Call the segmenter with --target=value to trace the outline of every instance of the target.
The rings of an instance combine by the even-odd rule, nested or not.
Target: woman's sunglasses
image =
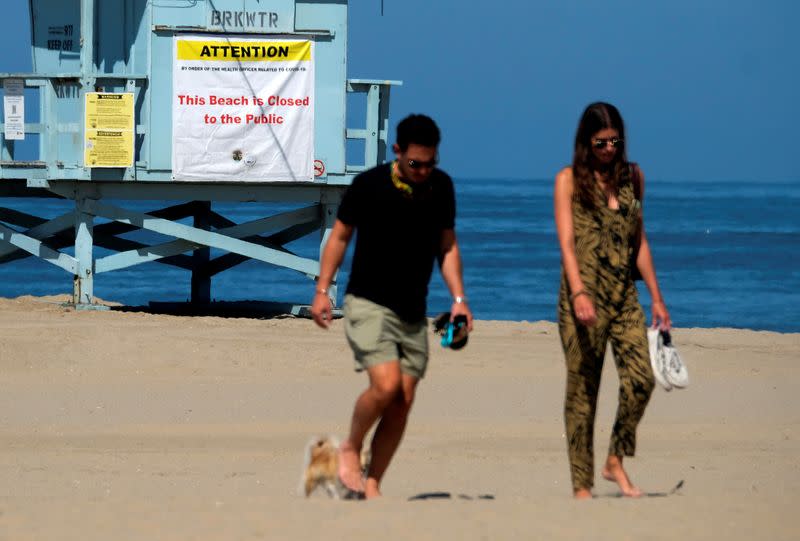
[[[592,140],[592,147],[596,149],[600,149],[605,148],[609,144],[614,148],[618,148],[622,146],[624,142],[623,139],[617,138],[599,138]]]
[[[428,168],[430,169],[435,167],[439,159],[435,158],[429,161],[423,161],[410,159],[407,163],[409,168],[415,170],[424,168]]]

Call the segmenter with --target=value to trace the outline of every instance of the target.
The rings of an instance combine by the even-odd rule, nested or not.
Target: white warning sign
[[[25,108],[24,97],[24,83],[22,79],[4,79],[3,83],[4,95],[4,137],[8,140],[25,140],[24,112]]]
[[[207,35],[190,36],[182,35],[174,39],[173,96],[173,138],[172,167],[174,180],[243,181],[314,181],[314,44],[312,40],[284,38],[225,38]]]

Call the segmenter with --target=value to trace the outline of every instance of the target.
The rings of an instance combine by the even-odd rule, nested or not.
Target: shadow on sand
[[[431,500],[459,499],[462,500],[494,500],[495,496],[491,494],[479,494],[474,496],[465,494],[452,495],[450,492],[427,492],[418,494],[409,498],[408,501]]]
[[[482,494],[474,495],[460,494],[454,495],[449,492],[438,491],[428,492],[418,494],[409,498],[408,501],[432,500],[448,500],[452,499],[467,500],[494,500],[495,496],[491,494]],[[684,480],[680,480],[670,491],[656,492],[645,492],[642,497],[654,498],[659,497],[666,497],[677,494],[684,485]],[[594,498],[623,498],[622,492],[611,493],[595,495]]]
[[[655,497],[667,497],[672,495],[679,494],[680,489],[684,486],[684,480],[680,480],[671,490],[662,492],[646,492],[641,496],[650,498]],[[595,495],[594,498],[622,498],[623,494],[620,492],[615,492],[611,493]]]
[[[267,319],[298,318],[310,318],[310,307],[293,305],[288,303],[261,301],[220,301],[211,303],[169,302],[152,302],[148,305],[136,306],[115,306],[109,307],[112,311],[195,317],[197,316],[232,318]],[[341,317],[341,310],[334,310],[333,315],[334,319]]]

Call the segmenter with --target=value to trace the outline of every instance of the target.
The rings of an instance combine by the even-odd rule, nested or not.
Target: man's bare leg
[[[402,392],[397,393],[394,399],[384,411],[380,421],[373,436],[371,446],[371,460],[366,482],[365,495],[369,499],[381,496],[380,489],[380,482],[389,464],[401,441],[413,401],[418,378],[402,373]]]
[[[360,492],[365,491],[360,462],[360,454],[364,438],[369,429],[400,392],[401,384],[401,375],[399,361],[392,361],[372,366],[367,369],[370,385],[357,399],[352,416],[350,431],[347,439],[341,443],[339,450],[339,458],[338,473],[342,482],[347,488]]]
[[[637,486],[633,485],[624,469],[622,464],[623,460],[622,456],[609,455],[605,464],[602,470],[602,476],[609,481],[616,482],[619,486],[624,496],[629,497],[639,497],[643,495],[642,491]]]

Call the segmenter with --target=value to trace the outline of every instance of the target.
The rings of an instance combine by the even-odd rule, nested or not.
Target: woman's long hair
[[[590,209],[595,208],[597,203],[594,174],[594,158],[591,146],[591,137],[601,130],[611,128],[616,130],[623,141],[623,145],[617,149],[614,159],[609,167],[607,185],[609,189],[617,193],[618,187],[629,180],[630,174],[625,147],[625,133],[623,120],[617,108],[608,103],[598,102],[589,105],[585,110],[581,118],[576,134],[572,167],[574,183],[574,198],[584,206]]]

